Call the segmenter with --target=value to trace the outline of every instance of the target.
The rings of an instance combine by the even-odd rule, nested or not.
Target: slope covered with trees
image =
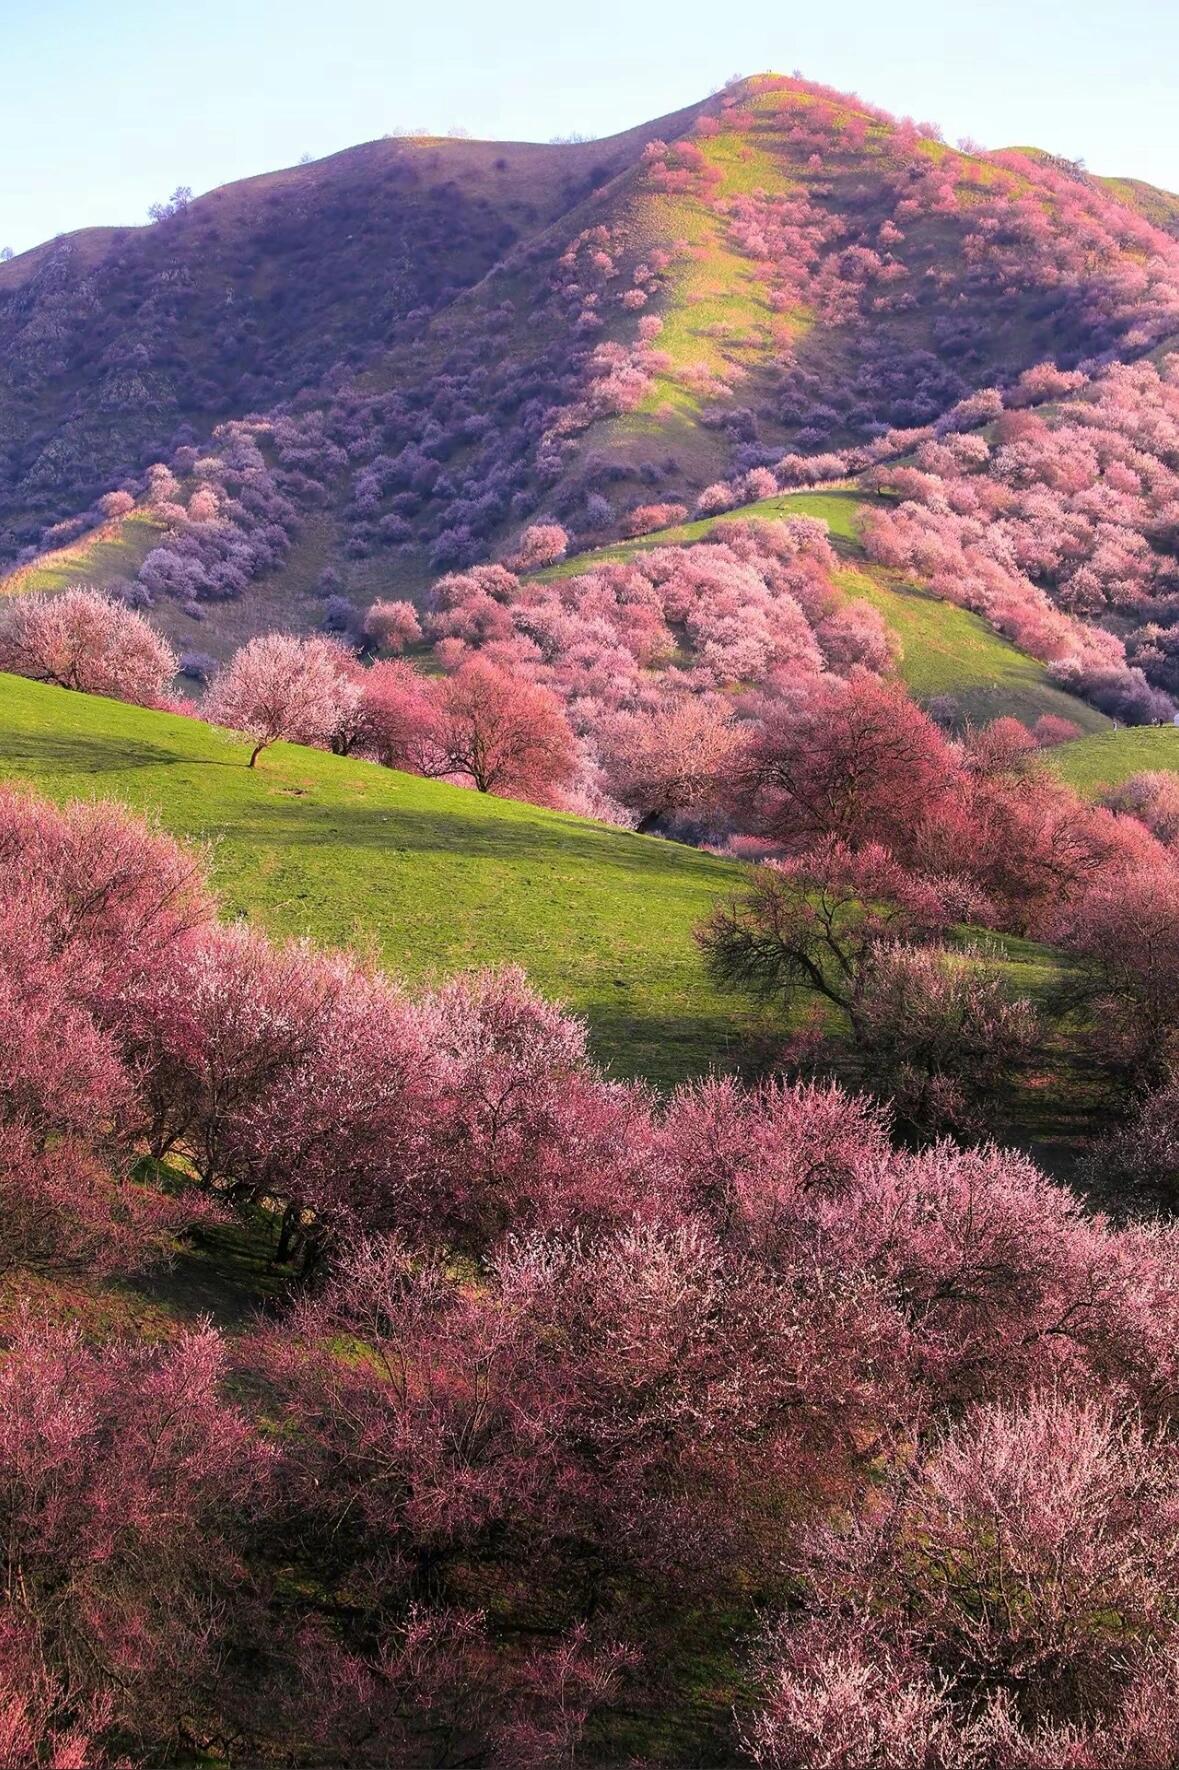
[[[272,583],[290,626],[341,618],[390,584],[417,596],[431,576],[513,550],[521,529],[539,516],[558,519],[579,545],[748,502],[784,486],[905,457],[932,424],[970,429],[1029,374],[1090,375],[1112,362],[1137,362],[1179,330],[1179,242],[1115,188],[1043,155],[950,149],[930,130],[803,81],[758,75],[689,110],[606,142],[542,146],[397,139],[210,194],[141,230],[60,241],[0,267],[0,526],[18,587],[44,584],[36,558],[98,527],[79,572],[157,602],[182,651]],[[157,547],[122,546],[123,524],[160,527]],[[1164,496],[1155,543],[1168,550]]]
[[[203,442],[221,420],[265,409],[336,372],[342,378],[405,334],[419,333],[433,311],[482,278],[518,240],[544,228],[631,162],[650,134],[689,123],[690,113],[603,143],[557,147],[389,137],[310,164],[271,173],[197,197],[183,191],[146,228],[94,229],[57,239],[0,266],[0,333],[6,365],[0,389],[0,434],[5,458],[3,520],[25,538],[39,519],[75,515],[97,494],[176,447],[178,428]]]
[[[710,986],[690,940],[693,925],[739,878],[738,867],[690,849],[284,743],[253,773],[244,768],[250,745],[196,721],[0,677],[0,773],[59,798],[116,797],[186,839],[208,843],[211,871],[229,914],[247,916],[280,937],[309,936],[333,946],[373,944],[388,967],[417,984],[469,966],[522,965],[538,989],[589,1019],[597,1053],[619,1073],[665,1083],[698,1073],[738,1041],[745,1016]]]

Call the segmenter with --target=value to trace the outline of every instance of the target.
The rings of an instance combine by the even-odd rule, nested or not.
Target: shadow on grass
[[[742,1071],[749,1062],[751,1029],[746,1016],[735,1006],[732,1014],[664,1014],[588,1005],[583,1011],[590,1030],[590,1050],[595,1059],[615,1080],[645,1080],[663,1094],[683,1082],[715,1073]]]
[[[201,760],[140,740],[107,738],[90,735],[73,737],[63,733],[45,733],[14,738],[10,735],[0,736],[0,765],[11,765],[41,772],[88,774],[118,773]]]
[[[739,882],[733,864],[661,838],[562,823],[547,824],[524,817],[497,816],[489,810],[419,811],[390,807],[385,813],[367,807],[308,805],[257,806],[235,829],[237,839],[269,845],[387,850],[391,854],[458,854],[507,860],[583,864],[650,875],[680,872],[722,890]]]
[[[277,1238],[274,1225],[255,1212],[246,1218],[230,1217],[225,1222],[197,1233],[170,1266],[135,1275],[126,1282],[128,1291],[164,1308],[175,1319],[190,1325],[210,1316],[231,1333],[246,1330],[266,1307],[286,1294],[291,1278],[289,1270],[275,1265],[273,1259]]]

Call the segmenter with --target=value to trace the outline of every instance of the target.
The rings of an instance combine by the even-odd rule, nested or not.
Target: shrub
[[[177,659],[168,644],[143,617],[117,601],[93,591],[75,588],[54,596],[31,595],[11,597],[0,615],[0,667],[45,683],[148,705],[163,697],[177,670]]]

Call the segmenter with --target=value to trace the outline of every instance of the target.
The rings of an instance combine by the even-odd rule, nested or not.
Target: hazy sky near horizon
[[[940,123],[949,141],[969,135],[989,147],[1030,143],[1085,160],[1093,171],[1131,175],[1179,191],[1179,136],[1174,93],[1179,54],[1179,7],[1155,0],[976,0],[972,6],[931,0],[846,0],[807,7],[756,0],[731,8],[706,0],[589,0],[557,7],[538,0],[414,0],[206,0],[199,10],[162,7],[154,0],[0,0],[0,243],[20,251],[59,233],[90,225],[142,223],[148,205],[183,183],[197,191],[406,128],[506,139],[609,134],[695,101],[736,75],[776,68],[854,92],[894,112]]]

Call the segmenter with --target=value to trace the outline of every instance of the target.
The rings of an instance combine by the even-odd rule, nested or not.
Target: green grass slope
[[[955,724],[980,724],[1007,714],[1030,724],[1042,715],[1053,714],[1070,720],[1086,732],[1102,732],[1110,724],[1104,715],[1053,683],[1045,667],[993,631],[981,617],[937,597],[934,593],[883,569],[860,567],[841,574],[842,586],[849,595],[872,602],[902,644],[898,672],[915,699],[924,704],[943,699],[953,703]]]
[[[743,869],[685,847],[294,746],[278,745],[250,772],[245,742],[192,720],[0,676],[0,772],[56,799],[106,797],[154,814],[174,834],[211,843],[211,870],[228,915],[248,916],[276,935],[308,935],[328,944],[372,949],[390,972],[420,984],[471,966],[521,964],[538,990],[588,1017],[597,1053],[618,1073],[665,1085],[724,1062],[739,1037],[744,1009],[709,985],[692,940],[692,929],[717,898],[740,884]]]
[[[1053,765],[1067,782],[1082,794],[1093,797],[1139,773],[1167,770],[1179,772],[1179,726],[1132,727],[1091,736],[1061,746],[1048,753]]]
[[[138,508],[126,517],[106,523],[70,544],[44,553],[0,578],[0,595],[59,592],[81,582],[104,587],[116,579],[133,577],[150,551],[160,543],[165,525],[149,512]]]
[[[982,723],[1001,715],[1012,715],[1030,723],[1045,713],[1071,719],[1083,732],[1097,734],[1111,729],[1105,716],[1054,684],[1045,667],[1000,636],[981,618],[866,560],[858,536],[863,513],[873,503],[870,496],[852,487],[838,487],[830,490],[781,494],[720,515],[662,530],[570,559],[540,576],[570,576],[606,561],[624,559],[650,547],[698,540],[734,521],[811,516],[827,522],[834,547],[845,563],[838,582],[848,595],[872,602],[901,643],[899,674],[917,701],[952,700],[958,722]]]

